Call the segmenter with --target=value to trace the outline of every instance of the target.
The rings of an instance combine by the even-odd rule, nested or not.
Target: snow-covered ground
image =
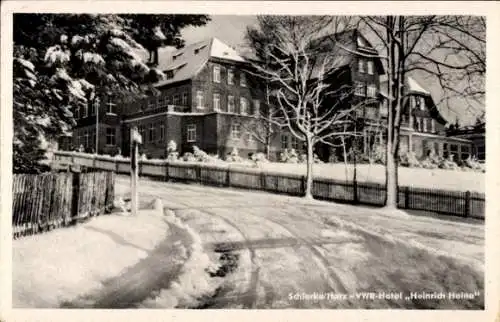
[[[150,210],[140,212],[137,217],[119,213],[99,216],[85,223],[72,227],[58,229],[47,233],[19,239],[13,241],[13,307],[57,307],[65,301],[71,301],[80,295],[103,288],[102,282],[118,275],[127,267],[134,265],[146,257],[158,244],[168,236],[168,225],[157,211]]]
[[[47,308],[68,307],[121,308],[154,306],[158,293],[163,296],[162,304],[172,308],[178,305],[196,305],[196,298],[214,291],[217,281],[210,278],[206,269],[213,266],[202,248],[197,235],[192,232],[176,218],[172,216],[164,216],[162,206],[158,209],[140,210],[136,217],[123,213],[115,213],[94,218],[87,222],[74,227],[57,229],[46,234],[13,240],[13,306],[19,308]],[[170,300],[168,303],[164,300],[167,295]],[[195,270],[192,263],[196,263]]]
[[[468,191],[485,192],[485,173],[468,171],[457,171],[438,169],[429,169],[400,167],[398,171],[399,181],[399,186],[406,186],[457,191]],[[313,173],[315,176],[340,180],[352,180],[354,171],[353,165],[347,165],[347,171],[345,165],[341,163],[335,164],[314,164],[313,169]],[[385,168],[381,165],[361,164],[357,166],[357,177],[359,182],[366,182],[385,183]],[[306,166],[302,164],[272,163],[261,163],[260,168],[267,171],[305,175],[306,171]]]
[[[161,198],[165,207],[171,210],[195,231],[212,259],[219,259],[221,264],[231,261],[232,269],[217,282],[219,286],[214,296],[203,298],[201,307],[216,308],[452,308],[481,308],[484,304],[484,227],[483,223],[445,220],[436,217],[388,214],[374,208],[360,207],[313,201],[264,193],[243,191],[141,180],[140,193],[142,199]],[[362,292],[391,292],[395,294],[421,291],[436,292],[471,292],[475,296],[471,299],[452,300],[388,299],[363,300],[355,297]],[[128,179],[119,176],[116,189],[126,194]],[[327,297],[319,300],[303,299],[314,294]],[[162,306],[162,300],[156,300],[157,306]]]

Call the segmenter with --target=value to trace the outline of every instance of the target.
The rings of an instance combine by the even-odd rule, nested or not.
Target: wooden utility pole
[[[139,171],[138,162],[138,147],[142,142],[142,138],[138,131],[137,127],[133,127],[130,134],[131,140],[130,152],[131,168],[131,212],[133,216],[137,215],[137,210],[139,201],[138,198],[138,169]]]

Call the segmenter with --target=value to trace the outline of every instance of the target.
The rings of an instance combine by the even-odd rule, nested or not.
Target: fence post
[[[354,204],[358,204],[359,200],[358,195],[358,185],[357,180],[354,180],[353,183],[353,202]]]
[[[77,172],[73,172],[72,175],[72,190],[71,209],[71,213],[72,221],[75,219],[73,218],[78,216],[79,206],[80,185],[80,179],[81,173]]]
[[[199,184],[203,183],[202,182],[201,173],[201,167],[202,169],[201,165],[196,165],[195,168],[196,174],[196,178]]]
[[[306,190],[306,176],[301,176],[301,195],[304,195]],[[313,181],[313,187],[314,185],[314,179]]]
[[[464,217],[468,217],[470,212],[471,194],[471,192],[470,191],[466,191],[465,194],[465,204]]]
[[[226,186],[229,187],[231,186],[230,174],[231,172],[229,166],[228,167],[226,173]]]
[[[168,161],[165,165],[165,181],[167,181],[168,183],[169,179],[169,164]]]
[[[404,187],[404,207],[405,209],[409,209],[409,187],[405,186],[407,187]]]
[[[261,190],[266,190],[266,177],[264,171],[261,170],[260,175],[260,184]]]

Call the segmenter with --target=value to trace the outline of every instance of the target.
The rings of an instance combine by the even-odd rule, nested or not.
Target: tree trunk
[[[270,160],[270,140],[267,140],[265,148],[266,158],[268,160]]]
[[[386,208],[391,209],[397,209],[397,165],[395,161],[394,153],[392,153],[393,146],[393,142],[387,142],[386,159]]]
[[[308,137],[306,141],[307,145],[307,168],[306,177],[305,196],[303,196],[307,199],[313,199],[312,195],[313,175],[313,171],[312,173],[314,160],[313,152],[313,148],[312,139]]]

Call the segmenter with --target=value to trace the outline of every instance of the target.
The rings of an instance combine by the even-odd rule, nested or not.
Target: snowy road
[[[372,308],[390,307],[413,308],[477,308],[483,305],[483,263],[484,225],[448,221],[425,217],[391,218],[372,209],[304,200],[270,194],[141,180],[140,195],[145,203],[154,198],[160,198],[166,208],[172,211],[199,234],[209,255],[229,268],[214,296],[206,299],[201,307],[216,308]],[[379,298],[367,300],[360,299],[361,292],[409,293],[422,290],[480,292],[478,297],[467,301],[424,301],[417,299]],[[117,180],[117,194],[127,194],[128,179],[120,176]]]

